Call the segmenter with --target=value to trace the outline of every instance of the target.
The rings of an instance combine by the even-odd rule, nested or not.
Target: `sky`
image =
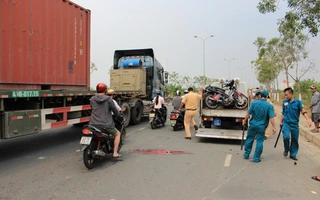
[[[110,83],[109,71],[113,63],[113,54],[115,50],[126,49],[153,48],[157,59],[169,73],[175,71],[180,75],[193,77],[203,75],[203,41],[193,36],[204,38],[215,36],[205,41],[205,76],[212,78],[229,78],[229,72],[231,78],[239,78],[247,83],[248,87],[260,86],[255,76],[254,70],[251,65],[251,61],[257,59],[257,48],[252,44],[258,36],[264,37],[268,40],[279,36],[277,22],[287,11],[286,5],[281,1],[278,12],[264,15],[259,13],[257,8],[258,0],[150,0],[71,0],[83,7],[91,10],[91,60],[99,69],[91,74],[91,88],[100,82]],[[309,58],[318,66],[320,62],[320,36],[310,39],[307,49],[309,53]],[[301,79],[312,78],[319,82],[320,71],[308,73]],[[282,82],[285,78],[283,71],[278,79]],[[235,58],[230,63],[230,71],[228,60]],[[289,71],[295,76],[295,70]]]

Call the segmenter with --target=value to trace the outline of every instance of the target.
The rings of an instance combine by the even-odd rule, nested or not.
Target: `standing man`
[[[268,126],[265,131],[265,141],[268,137],[269,139],[270,133],[270,121],[268,125]],[[270,97],[269,95],[265,98],[267,99],[265,100],[273,106],[274,117],[276,117],[276,115],[272,101],[271,102]]]
[[[284,149],[283,156],[286,157],[288,156],[288,152],[290,152],[290,158],[294,160],[298,160],[296,157],[298,152],[299,146],[298,140],[299,138],[299,122],[300,112],[304,116],[307,121],[309,125],[309,127],[311,127],[311,123],[309,119],[306,111],[303,104],[300,100],[294,98],[293,93],[293,89],[291,88],[287,88],[284,90],[285,98],[287,98],[283,101],[282,108],[282,116],[280,120],[280,126],[282,126],[283,139],[284,143]],[[291,137],[291,143],[290,140],[290,135]]]
[[[191,87],[189,88],[188,89],[188,94],[184,95],[184,98],[183,98],[178,111],[180,112],[184,104],[185,106],[185,112],[184,123],[186,134],[185,140],[186,139],[190,139],[191,141],[190,123],[194,126],[195,130],[198,130],[198,126],[195,124],[194,117],[196,114],[197,107],[197,103],[202,99],[203,88],[199,88],[199,94],[194,93],[192,87]]]
[[[178,89],[176,92],[176,96],[173,98],[172,103],[174,110],[178,110],[182,100],[181,95],[181,93]]]
[[[312,113],[312,122],[314,122],[315,128],[310,131],[314,133],[319,133],[319,128],[318,130],[320,119],[320,95],[315,86],[313,85],[309,88],[311,88],[312,94],[312,101],[310,106],[308,107],[311,109]]]
[[[250,116],[251,115],[253,116],[250,120],[250,125],[249,127],[245,144],[245,150],[244,155],[243,155],[245,159],[249,159],[250,153],[251,153],[254,140],[256,137],[256,148],[254,154],[253,162],[257,163],[261,161],[260,157],[263,151],[263,147],[265,131],[268,125],[270,120],[273,127],[273,134],[277,133],[276,132],[274,120],[274,113],[273,106],[265,100],[269,93],[265,90],[262,91],[261,92],[261,99],[253,102],[246,115],[244,120],[243,121],[243,126],[245,126],[246,122]]]

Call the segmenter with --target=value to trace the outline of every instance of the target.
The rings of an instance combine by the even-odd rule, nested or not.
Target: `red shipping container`
[[[0,0],[0,89],[47,89],[56,90],[60,89],[75,90],[87,90],[90,85],[90,10],[84,8],[68,0]]]

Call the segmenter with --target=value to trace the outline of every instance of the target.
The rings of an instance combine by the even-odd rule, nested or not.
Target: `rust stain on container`
[[[149,155],[163,155],[180,154],[192,154],[190,153],[185,151],[179,150],[174,150],[158,149],[149,149],[145,150],[139,149],[137,149],[132,152],[134,153],[139,153]]]

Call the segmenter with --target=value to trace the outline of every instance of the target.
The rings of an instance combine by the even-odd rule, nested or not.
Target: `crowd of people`
[[[270,129],[272,125],[272,132],[274,135],[277,131],[274,118],[276,114],[267,89],[261,91],[257,89],[254,95],[253,101],[242,123],[243,127],[249,124],[243,155],[244,159],[249,159],[254,141],[256,139],[256,146],[252,161],[256,163],[261,162],[261,155],[263,151],[263,146],[264,142],[269,136]],[[293,93],[293,89],[289,87],[284,90],[285,99],[282,103],[282,110],[280,118],[280,131],[282,131],[284,147],[283,156],[298,161],[297,155],[299,148],[299,126],[300,114],[305,117],[310,128],[312,125],[307,112],[302,102],[294,97]],[[115,147],[113,157],[116,158],[122,156],[117,153],[117,148],[120,138],[120,133],[115,127],[112,117],[112,111],[117,117],[121,117],[120,113],[121,109],[117,102],[113,100],[115,94],[115,90],[107,90],[107,86],[100,82],[97,86],[97,95],[90,99],[92,113],[89,124],[99,125],[108,133],[115,135],[114,145]],[[185,92],[182,98],[180,91],[176,91],[176,96],[172,99],[173,109],[180,111],[185,107],[184,122],[186,136],[185,139],[192,140],[190,126],[191,124],[197,131],[198,127],[194,119],[196,112],[198,103],[202,98],[203,92],[203,88],[199,88],[199,94],[195,93],[191,87]],[[310,105],[312,122],[314,122],[314,129],[309,130],[314,133],[319,133],[320,111],[320,95],[315,86],[311,86],[312,96],[312,100]],[[166,104],[160,92],[159,91],[152,101],[156,109],[161,109]],[[320,175],[310,177],[315,180],[320,181]]]

